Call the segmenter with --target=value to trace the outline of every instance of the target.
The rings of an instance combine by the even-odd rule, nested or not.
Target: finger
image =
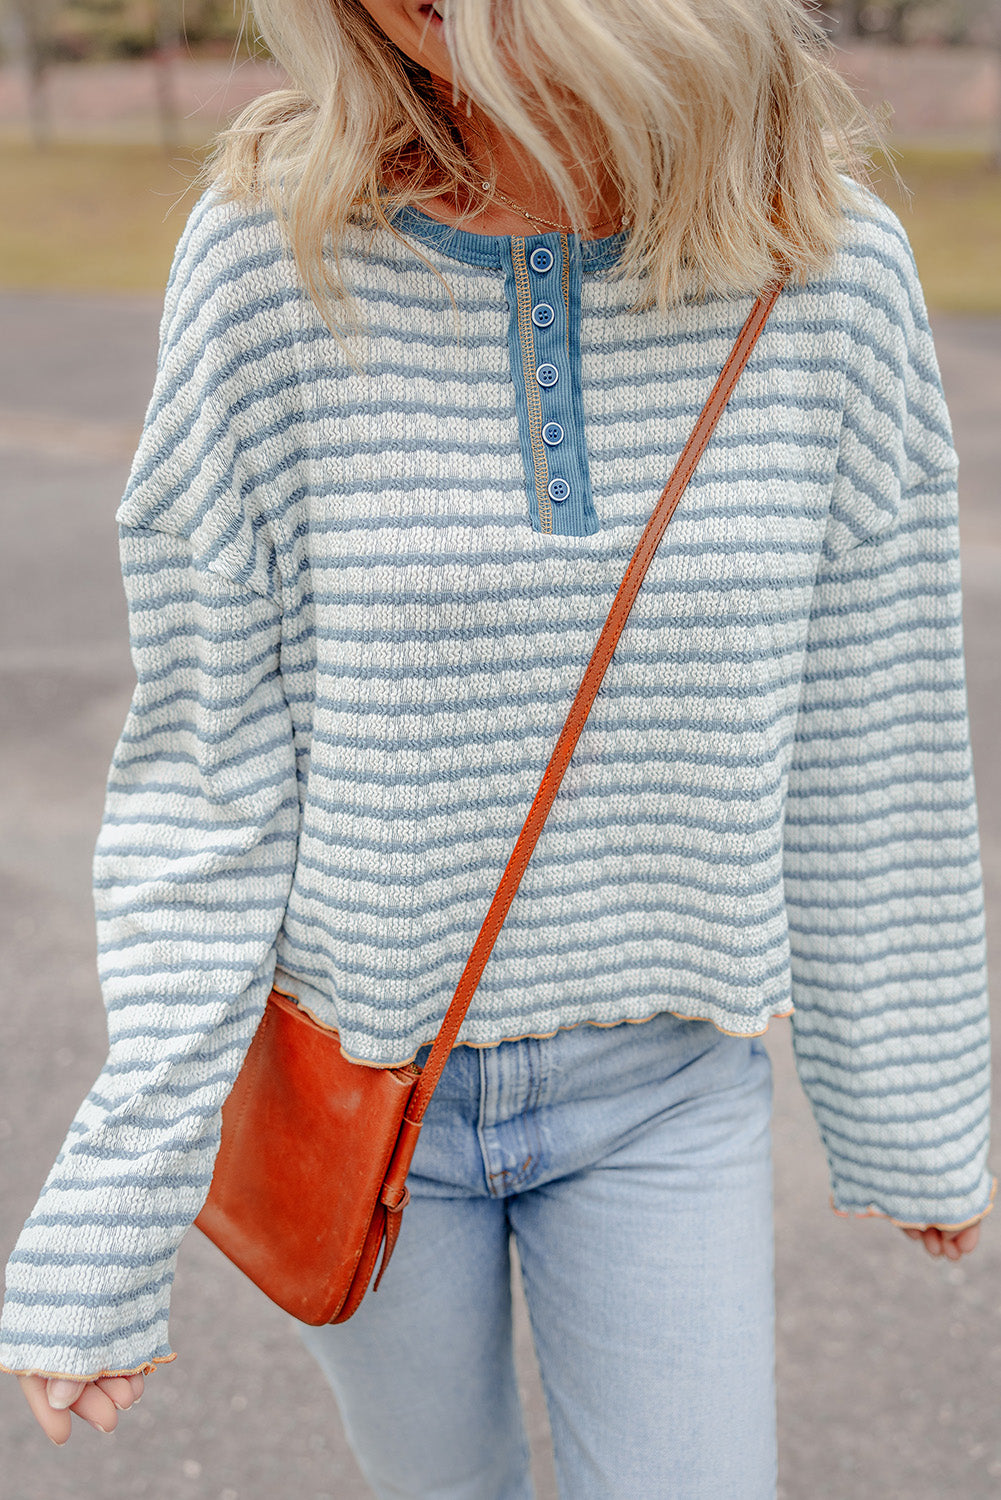
[[[900,1226],[902,1229],[905,1235],[912,1239],[919,1239],[922,1237],[923,1231],[917,1227],[909,1226]]]
[[[136,1404],[141,1398],[144,1391],[144,1378],[142,1374],[134,1374],[128,1377]]]
[[[98,1388],[108,1396],[118,1410],[128,1410],[135,1402],[132,1384],[127,1377],[105,1377],[95,1382]]]
[[[926,1250],[933,1256],[940,1257],[942,1253],[942,1241],[941,1232],[936,1226],[930,1226],[923,1231],[923,1238]]]
[[[944,1231],[943,1235],[946,1245],[955,1247],[956,1257],[971,1252],[976,1246],[979,1240],[979,1222],[965,1227],[956,1231]]]
[[[82,1393],[86,1385],[86,1381],[75,1381],[63,1378],[53,1377],[46,1380],[46,1395],[48,1403],[55,1410],[69,1409]]]
[[[51,1441],[61,1446],[69,1439],[72,1426],[69,1410],[53,1410],[49,1404],[46,1393],[46,1382],[43,1377],[35,1375],[19,1375],[18,1379],[30,1409],[35,1419]]]
[[[73,1405],[72,1410],[96,1429],[106,1434],[114,1431],[118,1420],[118,1412],[112,1400],[94,1383],[89,1383],[79,1398]]]

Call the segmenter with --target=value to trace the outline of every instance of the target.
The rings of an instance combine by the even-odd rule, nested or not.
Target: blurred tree
[[[175,85],[174,62],[181,49],[182,31],[178,0],[155,0],[154,30],[155,40],[155,73],[161,140],[165,150],[171,150],[177,145],[179,113]]]
[[[934,40],[951,44],[962,44],[978,40],[998,13],[999,0],[824,0],[819,9],[826,28],[834,38],[864,38],[904,45],[916,41]]]
[[[193,45],[231,44],[242,36],[244,6],[240,0],[183,0],[183,25],[188,42]]]
[[[934,0],[875,0],[842,0],[836,8],[840,32],[843,36],[880,38],[901,45],[908,40],[907,23],[912,12],[937,8]]]
[[[162,48],[162,0],[43,0],[50,12],[52,44],[55,55],[65,60],[101,59],[146,56],[156,53]],[[180,0],[174,7],[178,37],[195,50],[206,48],[230,49],[241,37],[243,5],[240,0]],[[29,7],[32,0],[6,0]]]
[[[148,0],[63,0],[58,6],[54,22],[56,45],[61,55],[68,60],[142,56],[152,51],[155,44],[155,16]]]
[[[29,91],[29,120],[32,139],[37,146],[48,144],[51,134],[51,126],[47,84],[48,67],[53,57],[51,30],[51,20],[56,7],[56,0],[5,0],[5,19],[8,23],[13,40],[13,52],[21,54],[27,74]]]
[[[980,32],[982,39],[993,51],[997,67],[1001,74],[1001,6],[990,0]],[[993,150],[990,157],[990,168],[997,173],[1001,173],[1001,110],[995,122]]]

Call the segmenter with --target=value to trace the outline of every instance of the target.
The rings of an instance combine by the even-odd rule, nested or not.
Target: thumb
[[[46,1395],[50,1408],[57,1410],[63,1410],[71,1407],[84,1391],[87,1382],[76,1382],[65,1379],[53,1378],[46,1381]]]

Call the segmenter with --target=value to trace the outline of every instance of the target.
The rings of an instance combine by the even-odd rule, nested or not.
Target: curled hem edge
[[[981,1221],[993,1210],[998,1182],[997,1176],[992,1176],[992,1184],[989,1200],[984,1210],[966,1220],[956,1223],[941,1223],[926,1220],[910,1221],[901,1220],[871,1205],[864,1210],[847,1210],[838,1208],[835,1204],[833,1194],[829,1195],[830,1208],[838,1216],[848,1218],[883,1217],[899,1227],[923,1229],[934,1227],[946,1230],[958,1230]]]
[[[21,1376],[36,1375],[46,1379],[61,1379],[77,1383],[89,1383],[100,1379],[122,1377],[137,1374],[147,1375],[153,1372],[157,1365],[173,1362],[178,1357],[175,1351],[168,1355],[156,1357],[132,1368],[124,1369],[106,1369],[90,1375],[68,1374],[62,1371],[45,1370],[36,1367],[22,1368],[12,1368],[0,1363],[0,1372]]]
[[[710,1017],[671,1010],[666,1006],[652,1013],[638,1017],[623,1017],[618,1020],[605,1022],[586,1018],[562,1025],[542,1033],[532,1032],[506,1036],[490,1042],[469,1042],[455,1043],[479,1050],[491,1050],[510,1042],[530,1039],[549,1040],[560,1032],[590,1026],[600,1029],[610,1029],[620,1025],[641,1026],[654,1020],[666,1012],[681,1020],[709,1022],[721,1035],[738,1039],[758,1038],[766,1034],[773,1020],[790,1018],[795,1012],[795,1007],[780,1011],[772,1011],[765,1026],[761,1030],[753,1032],[735,1032],[725,1029]],[[320,1028],[338,1037],[340,1054],[346,1061],[365,1067],[388,1070],[407,1066],[414,1062],[423,1046],[433,1046],[434,1037],[420,1044],[409,1057],[400,1062],[382,1063],[359,1057],[347,1051],[341,1043],[338,1029],[321,1020],[311,1008],[293,992],[284,990],[273,983],[272,990],[293,1001]]]

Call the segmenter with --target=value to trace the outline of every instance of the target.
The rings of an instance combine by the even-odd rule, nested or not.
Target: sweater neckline
[[[452,259],[474,265],[501,268],[510,255],[512,240],[523,239],[528,248],[548,247],[555,255],[560,246],[561,232],[556,230],[547,233],[523,236],[503,234],[490,235],[471,232],[435,219],[414,205],[405,205],[390,216],[390,221],[399,232],[409,235]],[[604,270],[615,264],[628,237],[628,230],[621,230],[609,236],[583,239],[575,232],[566,235],[572,254],[577,251],[583,273]]]

